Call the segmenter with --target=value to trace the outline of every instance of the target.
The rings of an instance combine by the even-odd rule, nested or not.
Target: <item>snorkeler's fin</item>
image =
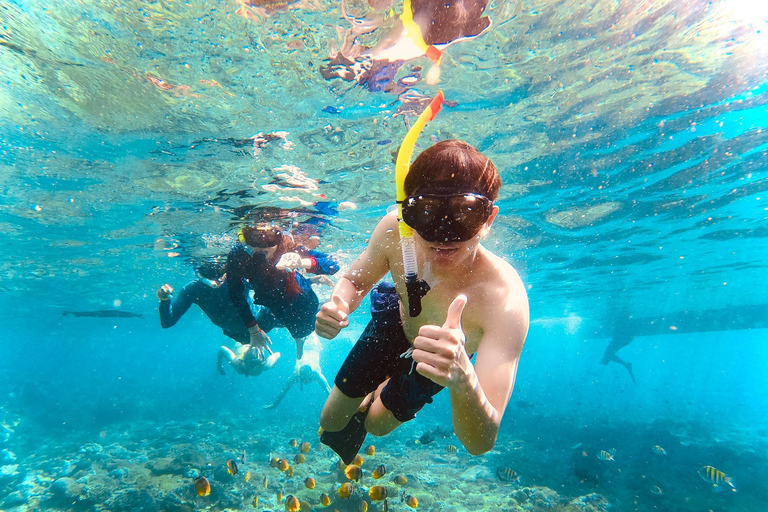
[[[342,430],[334,432],[326,431],[323,432],[320,439],[322,443],[328,446],[339,455],[345,464],[350,464],[358,453],[362,445],[367,434],[365,427],[365,420],[368,413],[368,408],[364,411],[358,412],[351,417],[347,425]]]

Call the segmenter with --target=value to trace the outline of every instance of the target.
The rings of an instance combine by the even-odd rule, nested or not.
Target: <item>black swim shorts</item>
[[[400,316],[399,297],[394,286],[388,283],[380,283],[371,291],[371,308],[372,318],[362,335],[350,352],[339,371],[334,382],[341,392],[350,397],[361,398],[375,390],[382,382],[389,378],[389,382],[382,391],[380,398],[383,404],[400,422],[410,421],[424,405],[432,402],[432,397],[444,388],[418,373],[412,367],[413,359],[399,356],[412,347],[403,330]]]

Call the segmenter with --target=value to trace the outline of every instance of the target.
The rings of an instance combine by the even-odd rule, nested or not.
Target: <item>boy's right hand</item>
[[[334,294],[331,301],[325,303],[320,309],[316,316],[316,326],[315,330],[318,335],[327,339],[333,339],[341,330],[349,325],[349,304],[338,295]]]
[[[161,288],[157,290],[156,295],[160,301],[165,301],[170,299],[173,293],[173,287],[169,284],[164,284]]]

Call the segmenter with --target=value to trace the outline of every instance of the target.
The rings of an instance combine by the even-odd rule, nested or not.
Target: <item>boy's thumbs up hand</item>
[[[420,328],[419,334],[413,341],[414,350],[412,354],[413,360],[417,362],[416,370],[422,375],[428,378],[436,383],[449,388],[464,382],[471,363],[465,348],[466,339],[462,329],[461,318],[468,299],[462,294],[456,297],[448,308],[445,321],[441,327],[434,325],[425,325]]]
[[[349,306],[347,302],[335,293],[331,298],[331,301],[325,303],[320,309],[316,316],[315,330],[318,335],[327,339],[332,339],[339,333],[341,329],[349,325]]]

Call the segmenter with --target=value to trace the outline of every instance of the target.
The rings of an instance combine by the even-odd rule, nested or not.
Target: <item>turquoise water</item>
[[[159,328],[155,290],[166,281],[178,289],[194,277],[191,265],[202,257],[227,252],[235,232],[262,207],[290,210],[296,222],[318,222],[324,249],[349,266],[393,198],[394,154],[407,129],[404,110],[419,108],[397,91],[371,91],[361,84],[322,77],[321,70],[349,24],[340,14],[338,1],[293,2],[265,15],[237,2],[11,1],[0,4],[0,200],[2,340],[0,344],[0,510],[284,510],[275,493],[295,494],[316,510],[357,511],[365,492],[343,501],[336,493],[339,480],[330,451],[317,449],[317,424],[325,396],[319,387],[294,388],[276,411],[263,411],[293,372],[292,342],[284,331],[272,337],[284,356],[273,370],[255,379],[215,372],[216,351],[229,341],[195,307],[170,331]],[[406,88],[427,97],[442,89],[451,104],[427,127],[416,148],[457,137],[479,147],[502,172],[501,212],[485,245],[515,266],[529,290],[531,325],[512,397],[494,451],[472,458],[452,435],[426,445],[414,443],[428,430],[450,427],[449,397],[441,395],[415,419],[387,438],[369,439],[378,450],[363,469],[386,463],[390,510],[409,510],[388,474],[408,475],[407,494],[419,498],[419,510],[589,510],[762,511],[768,498],[768,377],[766,373],[768,212],[768,14],[759,2],[733,1],[510,1],[487,6],[492,28],[475,40],[454,43],[445,52],[438,85],[419,82]],[[330,381],[368,319],[364,306],[354,315],[349,332],[323,346],[321,368]],[[268,466],[270,455],[293,459],[292,438],[314,445],[292,478]],[[634,337],[616,355],[633,367],[600,363],[615,333]],[[713,486],[697,475],[708,464],[732,477],[738,492]],[[136,313],[144,318],[74,318],[61,312],[110,309]],[[189,472],[195,469],[212,479],[211,497],[195,497]],[[393,83],[422,66],[424,76],[431,63],[423,57],[404,63]],[[240,475],[227,476],[223,463],[247,451]],[[254,151],[252,135],[287,132]],[[498,480],[498,468],[513,468],[521,478],[515,484]],[[313,188],[286,184],[293,165]],[[382,39],[382,29],[359,40],[371,46]],[[363,3],[346,5],[355,17],[366,14]],[[614,449],[614,461],[598,460],[599,451]],[[329,508],[319,504],[320,491],[334,498]],[[318,480],[314,490],[303,487],[306,475]]]

